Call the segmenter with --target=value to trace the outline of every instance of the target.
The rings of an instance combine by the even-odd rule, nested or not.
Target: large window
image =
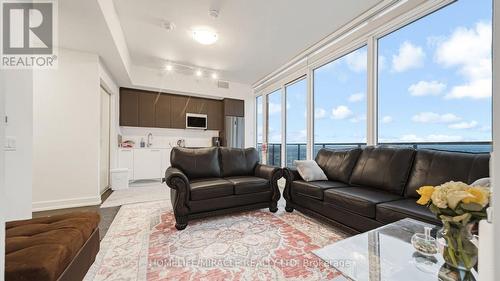
[[[256,96],[256,138],[257,148],[259,156],[259,161],[261,161],[262,155],[263,134],[263,120],[264,122],[263,115],[263,98],[262,96],[258,96],[257,98]]]
[[[367,83],[367,47],[362,47],[340,58],[314,70],[314,155],[316,155],[318,150],[324,147],[331,148],[342,148],[356,146],[360,146],[366,144],[367,118],[366,111],[367,105],[366,101]]]
[[[378,40],[379,57],[378,70],[378,143],[389,143],[416,147],[478,152],[491,150],[492,96],[491,48],[492,32],[492,2],[488,0],[460,0],[396,31]]]
[[[293,164],[294,160],[302,160],[306,159],[307,151],[307,124],[306,120],[307,116],[307,82],[305,78],[286,86],[285,91],[286,89],[286,166],[291,167]]]
[[[267,96],[267,135],[268,142],[267,151],[267,164],[277,166],[281,166],[281,145],[282,123],[281,125],[282,120],[281,115],[282,107],[281,94],[281,90],[277,90]]]

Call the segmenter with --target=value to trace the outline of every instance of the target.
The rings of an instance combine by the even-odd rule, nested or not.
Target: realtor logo
[[[1,66],[4,68],[54,68],[57,57],[54,52],[55,30],[55,10],[56,3],[53,1],[33,1],[2,1],[2,51]]]

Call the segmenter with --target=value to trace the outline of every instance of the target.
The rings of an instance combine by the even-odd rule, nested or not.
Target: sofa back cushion
[[[356,164],[351,177],[351,184],[376,188],[397,194],[402,195],[413,161],[415,150],[411,148],[399,148],[383,146],[372,146],[364,148]]]
[[[344,149],[338,150],[324,149],[320,149],[315,159],[318,164],[325,173],[329,180],[334,181],[338,181],[348,183],[354,167],[362,151],[360,148],[356,148],[352,149]]]
[[[204,178],[220,177],[221,174],[219,162],[219,152],[218,148],[193,148],[195,149],[174,147],[171,152],[171,166],[180,169],[189,179]]]
[[[236,148],[220,147],[221,167],[221,173],[223,177],[237,176],[241,176],[254,175],[255,168],[259,161],[258,153],[255,148],[248,148],[244,149]]]
[[[405,197],[418,198],[419,196],[416,191],[420,187],[426,185],[430,185],[434,186],[442,184],[449,181],[460,181],[469,184],[473,183],[476,179],[484,178],[489,176],[489,154],[478,154],[457,152],[453,152],[430,150],[418,150],[416,154],[415,159],[405,191]]]

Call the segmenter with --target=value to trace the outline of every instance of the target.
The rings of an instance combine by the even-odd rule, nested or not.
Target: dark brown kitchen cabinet
[[[207,99],[197,98],[193,97],[189,97],[188,99],[186,113],[205,114],[207,114]]]
[[[155,127],[164,128],[170,128],[172,127],[171,108],[171,103],[172,97],[169,95],[163,94],[158,97],[155,108]]]
[[[244,102],[243,100],[231,99],[227,98],[223,100],[224,102],[224,114],[225,116],[229,116],[244,117]]]
[[[185,129],[186,127],[186,121],[185,117],[189,98],[185,96],[177,95],[171,95],[171,128]]]
[[[206,104],[207,106],[207,119],[208,117],[207,124],[207,129],[210,130],[217,130],[221,131],[223,128],[223,104],[221,100],[207,100]]]
[[[154,127],[155,125],[155,104],[156,96],[158,95],[151,93],[140,93],[138,97],[139,116],[139,127]]]
[[[139,120],[138,95],[139,95],[136,91],[130,90],[122,90],[120,94],[120,126],[139,126]]]

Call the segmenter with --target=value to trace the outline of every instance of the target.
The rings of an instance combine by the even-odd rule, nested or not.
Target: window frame
[[[432,1],[420,0],[410,1],[385,0],[346,25],[303,52],[278,70],[253,84],[256,97],[262,94],[264,106],[264,142],[267,143],[267,96],[280,88],[282,92],[282,148],[286,146],[286,113],[285,86],[304,76],[307,81],[307,145],[307,160],[313,159],[314,141],[314,70],[367,45],[367,120],[366,145],[378,145],[378,40],[383,37],[448,6],[459,0],[438,0]],[[282,167],[286,162],[285,147],[282,152]]]

